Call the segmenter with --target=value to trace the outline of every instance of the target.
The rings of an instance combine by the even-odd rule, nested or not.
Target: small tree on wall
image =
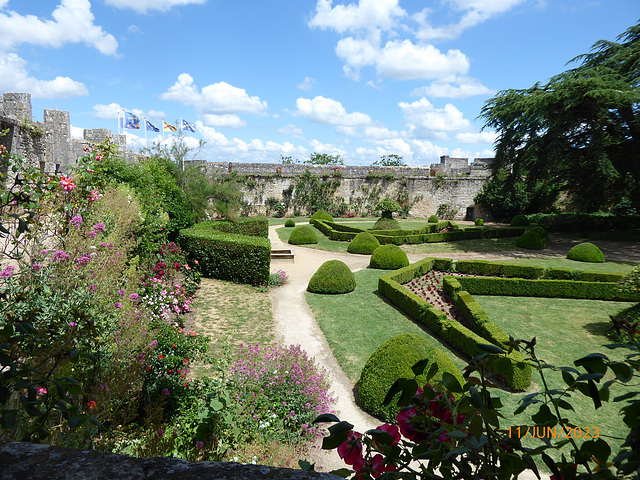
[[[376,205],[375,210],[377,211],[381,211],[381,217],[384,219],[392,219],[393,213],[401,211],[401,206],[397,202],[387,197],[382,200]]]

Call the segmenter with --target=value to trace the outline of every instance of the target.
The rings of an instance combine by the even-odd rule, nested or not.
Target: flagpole
[[[145,139],[145,148],[148,148],[147,131],[147,121],[146,117],[143,117],[144,121],[144,125]]]

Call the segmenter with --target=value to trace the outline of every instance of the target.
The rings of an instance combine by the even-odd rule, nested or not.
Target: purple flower
[[[165,388],[162,391],[162,395],[167,396],[169,395],[169,389]]]
[[[136,302],[139,298],[139,294],[134,292],[129,295],[129,298],[131,302]]]
[[[122,308],[122,304],[119,302],[117,302],[114,304],[115,308],[119,308],[118,309]]]
[[[81,216],[77,215],[70,220],[69,225],[70,226],[77,228],[78,228],[83,224],[83,220]]]
[[[83,256],[76,259],[75,262],[80,265],[84,266],[88,264],[91,259],[92,258],[86,255],[83,255]]]
[[[0,272],[0,278],[11,278],[13,275],[14,270],[15,272],[15,267],[12,265],[8,265],[6,268],[1,271]]]
[[[159,429],[157,430],[157,434],[159,437],[163,437],[165,434],[165,430],[163,429]]]
[[[122,296],[126,293],[125,289],[119,289],[118,292],[119,295]]]
[[[93,292],[97,291],[97,285],[90,285],[89,288],[90,291]]]
[[[52,256],[52,261],[56,262],[65,261],[70,259],[70,255],[66,253],[66,252],[62,250],[57,250]]]
[[[42,269],[44,267],[40,264],[36,264],[32,265],[32,269],[35,273],[36,272]]]
[[[74,327],[78,325],[77,322],[74,322],[72,321],[68,323],[69,327],[73,328]]]
[[[105,230],[105,224],[102,222],[100,222],[94,226],[93,229],[97,232],[103,233]]]
[[[204,442],[200,441],[197,441],[196,444],[196,448],[201,449],[204,447]]]

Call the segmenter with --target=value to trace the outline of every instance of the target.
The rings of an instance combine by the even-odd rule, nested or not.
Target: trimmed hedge
[[[618,301],[635,301],[640,300],[640,294],[636,293],[632,294],[621,292],[618,287],[617,283],[597,281],[551,280],[539,279],[534,280],[517,278],[502,278],[488,277],[484,278],[474,277],[458,277],[457,280],[463,288],[471,294],[487,295],[539,297],[584,299]]]
[[[368,232],[362,232],[357,234],[354,238],[349,244],[347,248],[348,253],[360,254],[364,254],[371,255],[380,245],[379,241],[371,234]]]
[[[560,214],[536,214],[527,216],[531,222],[534,222],[548,230],[554,232],[571,232],[624,230],[640,228],[640,215],[593,214],[579,213],[562,213]]]
[[[295,227],[295,221],[292,219],[287,219],[284,224],[285,227]]]
[[[438,217],[436,215],[432,215],[428,218],[428,222],[431,223],[438,223],[439,221]]]
[[[484,219],[480,218],[476,218],[478,219],[475,219],[474,224],[477,226],[484,226]]]
[[[388,231],[399,230],[400,226],[397,220],[392,218],[387,217],[379,218],[371,229],[372,230],[381,230]]]
[[[313,221],[318,220],[333,222],[333,218],[330,214],[323,210],[317,210],[310,218],[309,223],[313,224]]]
[[[268,218],[263,216],[255,217],[240,217],[237,221],[223,220],[203,221],[190,228],[197,230],[202,230],[207,231],[214,230],[229,233],[243,235],[256,236],[268,238],[269,234],[269,225]]]
[[[213,278],[248,284],[267,284],[270,271],[270,259],[271,245],[269,239],[259,236],[240,235],[232,233],[222,232],[209,227],[199,224],[188,229],[181,230],[179,235],[178,242],[191,259],[197,260],[204,276],[208,278]]]
[[[510,226],[528,226],[531,224],[530,223],[526,215],[522,214],[518,214],[512,218],[511,223],[510,221]]]
[[[409,265],[409,261],[405,252],[395,245],[382,245],[373,252],[371,257],[369,267],[379,269],[389,269],[391,270],[401,268]]]
[[[295,227],[291,233],[287,243],[294,245],[314,244],[318,243],[318,237],[316,232],[311,226],[307,225],[301,225]]]
[[[541,250],[547,247],[546,242],[543,236],[541,236],[539,232],[535,230],[525,232],[517,241],[515,245],[521,248]]]
[[[337,260],[329,260],[321,265],[311,278],[308,285],[307,290],[312,293],[327,294],[341,294],[353,291],[356,287],[356,283],[355,276],[344,262]]]
[[[394,422],[397,415],[400,411],[400,407],[393,401],[384,407],[383,402],[389,389],[397,379],[413,377],[412,367],[419,361],[425,359],[430,360],[424,370],[427,373],[434,363],[438,365],[438,370],[433,379],[440,380],[444,371],[454,375],[463,386],[465,381],[460,371],[445,352],[434,346],[426,339],[420,335],[407,333],[395,336],[383,343],[368,359],[362,371],[359,382],[358,403],[364,410],[389,422]],[[418,384],[425,384],[425,376],[417,376]]]
[[[567,255],[567,258],[571,260],[590,263],[605,263],[605,258],[603,252],[595,245],[589,242],[585,242],[574,246],[570,250]]]
[[[454,262],[454,268],[456,272],[474,275],[506,277],[528,278],[532,279],[544,277],[545,272],[545,268],[536,266],[505,262],[493,262],[481,260],[462,260]]]
[[[380,277],[377,290],[394,305],[425,325],[434,333],[453,346],[472,357],[486,353],[479,345],[491,343],[490,339],[484,338],[458,322],[450,319],[442,312],[436,309],[422,298],[400,285],[433,269],[441,266],[448,267],[447,262],[432,258],[426,258],[407,267]],[[507,384],[514,390],[525,390],[531,383],[531,368],[524,362],[525,357],[517,351],[505,356],[490,355],[489,359],[494,369],[504,373]],[[499,329],[491,334],[496,337],[500,334]]]

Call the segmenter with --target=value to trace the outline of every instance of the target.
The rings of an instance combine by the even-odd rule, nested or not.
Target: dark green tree
[[[343,159],[341,155],[335,155],[323,154],[315,152],[310,155],[310,160],[305,160],[304,164],[329,165],[344,165]]]
[[[549,209],[561,191],[566,194],[574,209],[582,211],[610,210],[621,203],[633,209],[640,206],[640,24],[631,27],[614,42],[601,40],[592,47],[591,52],[572,59],[578,66],[554,77],[545,85],[537,84],[527,90],[508,90],[500,92],[486,103],[481,112],[486,126],[497,130],[496,156],[492,165],[493,177],[488,188],[502,190],[505,196],[509,196],[507,190],[519,185],[533,201],[525,202],[518,214]]]

